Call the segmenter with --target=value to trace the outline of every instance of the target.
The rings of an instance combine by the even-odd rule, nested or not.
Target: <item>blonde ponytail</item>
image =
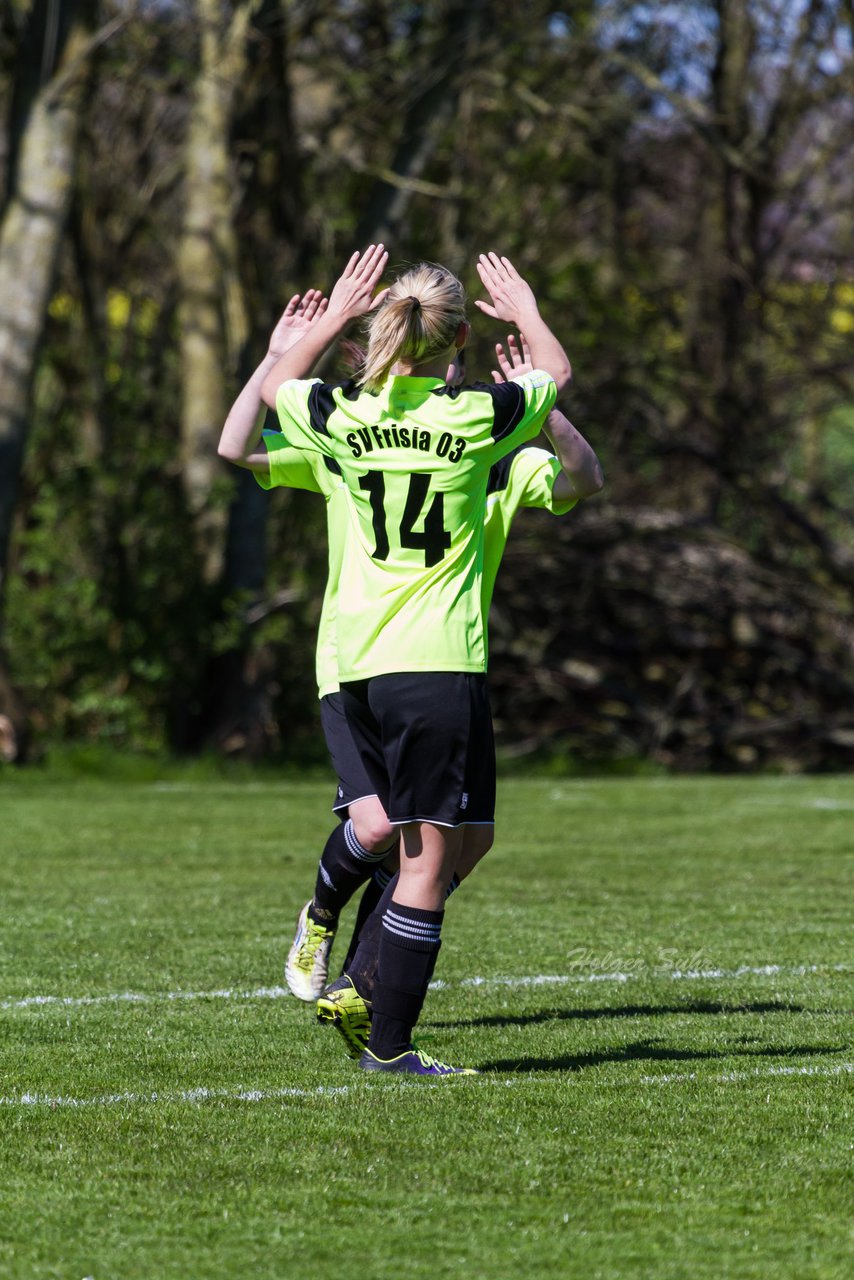
[[[462,284],[451,272],[436,264],[421,264],[406,271],[391,287],[385,300],[369,321],[368,349],[357,382],[368,391],[378,391],[386,380],[393,365],[402,358],[420,364],[446,351],[453,343],[461,322],[465,321],[465,294]]]

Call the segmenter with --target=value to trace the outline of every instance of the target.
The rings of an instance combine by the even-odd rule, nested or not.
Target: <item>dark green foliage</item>
[[[509,253],[528,276],[572,359],[576,378],[563,406],[603,458],[607,490],[556,527],[544,514],[519,520],[497,588],[492,673],[503,748],[591,763],[637,757],[676,767],[840,767],[854,760],[852,609],[850,340],[854,322],[850,116],[851,60],[843,9],[825,0],[786,28],[772,2],[652,6],[548,5],[337,3],[285,8],[270,0],[257,8],[231,139],[240,280],[222,284],[226,332],[230,289],[239,288],[250,330],[239,350],[226,344],[229,395],[259,358],[278,307],[295,290],[329,283],[359,236],[386,235],[394,263],[437,258],[460,271],[473,298],[481,295],[473,260],[486,248]],[[77,193],[37,371],[30,436],[5,603],[7,661],[42,739],[88,739],[147,749],[215,747],[236,754],[317,757],[313,646],[325,570],[323,505],[307,494],[271,494],[263,506],[223,468],[207,504],[253,520],[258,553],[206,583],[182,480],[176,250],[184,201],[182,154],[199,60],[198,29],[184,10],[131,22],[99,49],[80,158]],[[470,370],[488,378],[501,329],[473,310]],[[4,27],[2,103],[14,73]],[[836,61],[821,57],[837,27]]]

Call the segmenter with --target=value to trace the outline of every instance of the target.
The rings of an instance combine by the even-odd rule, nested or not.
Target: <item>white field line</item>
[[[461,980],[459,986],[491,986],[522,987],[606,982],[623,983],[638,979],[675,981],[726,980],[749,976],[767,977],[780,975],[799,976],[820,972],[840,972],[849,970],[849,965],[827,965],[787,966],[770,964],[762,967],[744,966],[735,969],[673,970],[667,971],[653,970],[617,971],[604,973],[554,975],[535,975],[524,977],[475,977]],[[438,982],[431,985],[438,989],[444,984]]]
[[[146,1004],[167,1001],[235,1000],[242,1001],[280,999],[291,995],[285,987],[262,987],[250,990],[228,989],[217,989],[205,991],[176,991],[161,993],[138,993],[128,992],[79,997],[44,995],[15,999],[6,999],[0,1003],[0,1010],[7,1010],[46,1006],[81,1007],[115,1003]]]
[[[758,1068],[748,1071],[735,1071],[706,1076],[696,1072],[653,1075],[643,1076],[637,1082],[625,1081],[626,1084],[636,1083],[642,1085],[662,1085],[700,1080],[704,1083],[710,1082],[719,1083],[739,1082],[757,1078],[773,1077],[816,1076],[829,1077],[854,1073],[854,1063],[841,1063],[833,1066],[822,1067],[798,1066]]]
[[[593,983],[624,983],[637,980],[692,981],[713,981],[737,979],[743,977],[801,976],[822,972],[849,972],[851,967],[843,964],[829,965],[787,966],[770,964],[762,966],[742,966],[736,969],[672,970],[668,971],[644,970],[580,974],[547,974],[520,976],[471,977],[454,984],[441,981],[431,983],[431,990],[449,989],[454,986],[519,988],[562,985],[581,985]],[[0,1002],[0,1011],[56,1006],[68,1008],[93,1006],[112,1003],[147,1004],[158,1002],[215,1000],[232,1001],[275,1000],[289,997],[289,991],[285,987],[274,986],[244,990],[231,988],[202,991],[174,991],[162,993],[140,993],[128,992],[79,997],[50,995],[39,995],[21,998],[8,998]]]
[[[147,1104],[184,1104],[197,1105],[208,1102],[272,1102],[295,1098],[337,1098],[360,1091],[367,1082],[362,1078],[357,1086],[320,1087],[312,1088],[285,1087],[274,1089],[215,1089],[202,1087],[180,1091],[126,1092],[98,1095],[86,1098],[28,1092],[14,1096],[0,1096],[0,1106],[9,1108],[44,1107],[52,1110]],[[669,1085],[698,1081],[704,1084],[729,1084],[764,1078],[831,1077],[854,1073],[854,1063],[843,1063],[832,1066],[802,1066],[757,1068],[750,1071],[736,1071],[706,1075],[694,1072],[643,1076],[633,1080],[605,1081],[605,1085],[618,1084],[624,1087],[641,1087]],[[466,1080],[467,1085],[513,1087],[539,1079],[534,1073],[504,1077],[485,1073],[478,1078]],[[409,1085],[413,1081],[402,1078],[394,1082]]]
[[[180,1103],[198,1104],[210,1101],[240,1101],[251,1102],[272,1101],[290,1098],[304,1098],[346,1095],[350,1091],[348,1086],[332,1087],[319,1086],[313,1089],[294,1087],[285,1087],[269,1090],[245,1089],[214,1089],[202,1087],[181,1091],[126,1092],[100,1095],[88,1098],[77,1098],[66,1095],[53,1096],[34,1092],[27,1092],[18,1096],[0,1096],[0,1106],[45,1106],[51,1109],[64,1108],[81,1108],[127,1104]]]

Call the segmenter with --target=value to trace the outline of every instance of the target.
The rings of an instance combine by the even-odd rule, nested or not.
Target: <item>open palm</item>
[[[269,354],[279,357],[301,340],[310,327],[326,310],[328,301],[320,290],[308,289],[304,295],[296,294],[292,296],[274,329],[269,342]]]

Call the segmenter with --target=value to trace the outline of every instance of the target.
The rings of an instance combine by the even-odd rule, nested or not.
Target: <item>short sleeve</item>
[[[316,492],[322,492],[314,467],[306,454],[290,445],[281,432],[265,429],[262,437],[268,453],[269,474],[253,473],[260,486],[266,490],[278,487],[301,489]]]
[[[325,403],[333,389],[317,379],[307,380],[287,380],[279,386],[276,396],[276,410],[283,435],[287,443],[299,449],[331,454],[331,440],[324,424],[329,413],[318,414],[318,401]]]
[[[477,384],[477,390],[488,392],[493,404],[492,434],[494,445],[493,460],[499,459],[538,434],[548,413],[555,404],[557,393],[556,383],[546,371],[535,370],[508,382],[493,384]]]
[[[533,447],[520,449],[512,458],[510,487],[519,491],[519,506],[546,510],[555,515],[567,514],[577,503],[577,498],[556,499],[554,493],[554,486],[562,471],[559,460],[546,450]]]

